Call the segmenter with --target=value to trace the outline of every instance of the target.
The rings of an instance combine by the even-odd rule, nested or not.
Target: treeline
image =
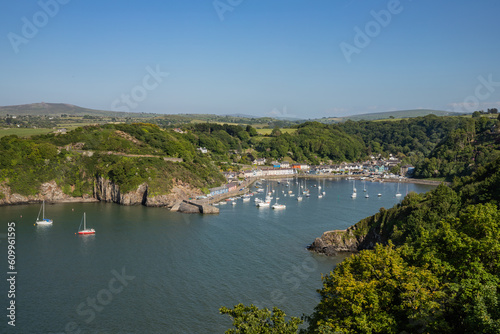
[[[174,179],[179,180],[205,190],[210,187],[222,184],[225,180],[210,157],[198,153],[192,142],[184,135],[162,130],[156,125],[138,123],[97,126],[90,126],[79,128],[64,135],[51,134],[38,136],[28,139],[23,139],[16,136],[7,136],[0,138],[0,180],[10,186],[12,192],[24,195],[36,195],[42,183],[55,180],[65,193],[72,196],[93,195],[93,185],[96,176],[104,176],[119,185],[122,192],[133,190],[146,181],[151,194],[165,194],[172,188]],[[182,158],[183,162],[164,161],[163,157],[173,157]],[[84,154],[91,150],[93,154]],[[140,155],[139,157],[125,155]]]
[[[499,155],[500,148],[498,120],[485,117],[474,118],[458,117],[440,117],[429,115],[424,117],[389,121],[348,121],[344,123],[326,125],[316,122],[307,122],[294,126],[295,132],[290,133],[275,127],[269,136],[258,136],[256,130],[250,126],[203,123],[192,125],[185,128],[194,136],[190,138],[193,143],[206,148],[213,152],[219,160],[227,160],[229,151],[242,152],[248,150],[253,152],[247,156],[275,159],[289,158],[293,161],[310,164],[349,162],[365,160],[371,155],[387,157],[391,154],[400,158],[403,164],[410,164],[416,167],[415,178],[442,178],[450,181],[456,176],[470,175],[477,167],[492,161]],[[243,162],[249,162],[242,153]]]
[[[300,333],[500,333],[500,209],[500,158],[480,168],[470,176],[457,181],[451,188],[443,185],[424,195],[411,193],[399,204],[389,210],[381,209],[379,213],[356,224],[363,233],[374,233],[380,237],[380,243],[372,250],[363,250],[340,263],[330,274],[323,277],[323,288],[319,291],[321,299],[313,314],[304,317],[309,326]],[[279,322],[274,326],[269,312],[267,321],[251,322],[256,317],[265,317],[266,313],[253,307],[238,305],[232,311],[224,307],[221,312],[232,315],[235,328],[231,333],[245,333],[249,324],[254,332],[278,333],[297,333],[298,318],[293,318],[287,322],[281,310],[275,309],[273,314],[280,316]],[[258,331],[261,327],[268,331]]]

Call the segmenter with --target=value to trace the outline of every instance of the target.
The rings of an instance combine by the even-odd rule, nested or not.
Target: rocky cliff
[[[120,187],[104,177],[99,176],[95,178],[94,192],[93,196],[85,195],[82,197],[73,197],[64,193],[55,181],[48,182],[41,185],[39,193],[36,195],[25,196],[11,192],[11,189],[4,183],[0,183],[0,205],[38,203],[43,200],[54,203],[59,202],[94,202],[99,201],[110,202],[125,205],[136,205],[140,204],[152,207],[164,207],[171,208],[177,203],[183,200],[203,194],[200,190],[179,180],[173,180],[173,186],[169,194],[157,195],[152,196],[148,190],[148,184],[141,184],[136,190],[125,193],[120,192]],[[186,212],[193,212],[192,207]],[[182,208],[177,211],[183,212]]]
[[[50,202],[94,202],[98,200],[90,196],[87,196],[76,198],[65,194],[55,181],[51,181],[43,184],[40,187],[40,192],[35,195],[24,196],[16,193],[12,193],[10,188],[4,183],[0,183],[0,205],[26,204],[33,203],[39,203],[43,200]]]
[[[307,247],[310,251],[312,251],[330,256],[330,255],[334,255],[338,252],[356,252],[365,249],[373,249],[377,243],[385,242],[378,225],[375,226],[385,209],[381,208],[381,213],[364,219],[345,230],[335,230],[324,232],[320,238],[316,238],[312,244]]]

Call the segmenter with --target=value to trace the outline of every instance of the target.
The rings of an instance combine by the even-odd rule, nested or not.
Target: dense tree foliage
[[[294,127],[297,131],[293,133],[275,127],[269,135],[257,138],[255,129],[250,126],[245,127],[236,125],[201,123],[187,127],[192,133],[190,139],[193,144],[204,147],[212,151],[219,160],[227,160],[228,151],[242,151],[250,148],[256,157],[263,157],[271,160],[289,158],[293,161],[315,164],[333,162],[352,162],[367,159],[369,155],[381,155],[387,157],[390,153],[402,159],[402,164],[410,164],[415,166],[415,176],[421,178],[441,178],[451,181],[453,177],[469,175],[479,167],[496,159],[500,154],[500,140],[498,120],[485,117],[474,118],[458,117],[440,117],[430,115],[408,119],[384,121],[348,121],[344,123],[326,125],[318,122],[306,122]]]
[[[10,186],[12,192],[24,195],[36,195],[42,183],[55,180],[67,194],[75,196],[92,195],[95,177],[99,175],[111,180],[119,185],[122,192],[127,192],[136,189],[141,183],[148,183],[148,191],[152,194],[165,194],[173,187],[173,180],[180,180],[202,189],[221,184],[225,180],[211,159],[197,152],[188,136],[170,131],[161,130],[157,125],[139,123],[135,124],[120,124],[79,128],[64,135],[49,134],[26,139],[10,136],[0,138],[0,179]],[[182,158],[184,162],[164,161],[164,157]]]
[[[331,274],[324,277],[321,301],[309,319],[308,333],[398,333],[402,332],[451,333],[500,333],[500,314],[498,306],[500,299],[500,199],[500,158],[469,177],[449,188],[443,185],[425,195],[410,194],[396,207],[381,212],[358,223],[362,233],[378,235],[381,243],[373,250],[365,250],[343,262]]]
[[[231,317],[235,328],[227,330],[225,334],[292,334],[297,332],[299,325],[303,322],[300,318],[294,317],[287,321],[285,317],[285,313],[279,309],[275,307],[272,312],[266,308],[260,309],[253,305],[245,306],[242,304],[238,304],[232,309],[225,307],[220,307],[220,313]]]

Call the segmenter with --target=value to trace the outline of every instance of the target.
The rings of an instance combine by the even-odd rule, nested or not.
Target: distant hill
[[[157,115],[155,114],[134,113],[107,111],[84,108],[70,104],[58,103],[48,103],[43,102],[39,103],[27,104],[22,105],[0,106],[0,116],[13,115],[21,116],[22,115],[38,116],[42,115],[53,116],[59,116],[63,114],[77,116],[82,116],[87,115],[91,116],[112,117],[152,117]]]
[[[349,116],[341,117],[324,118],[320,120],[320,122],[327,123],[336,122],[340,122],[348,120],[358,121],[363,120],[378,120],[395,118],[396,119],[418,117],[422,117],[431,114],[438,116],[455,116],[464,115],[461,113],[453,112],[437,110],[423,109],[415,109],[413,110],[405,110],[384,112],[374,113],[361,114]]]

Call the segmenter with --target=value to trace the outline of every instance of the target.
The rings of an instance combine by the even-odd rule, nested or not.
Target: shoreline
[[[440,185],[442,182],[446,185],[451,185],[451,182],[434,180],[423,179],[407,178],[371,178],[367,177],[364,181],[360,178],[364,176],[341,175],[321,174],[305,174],[301,173],[293,175],[287,176],[288,175],[279,176],[267,176],[257,177],[252,183],[256,180],[262,179],[271,180],[275,179],[279,180],[284,179],[282,180],[297,178],[314,178],[337,179],[335,178],[344,179],[351,177],[357,181],[375,182],[380,182],[381,179],[383,182],[387,182],[398,183],[396,182],[419,184],[436,185]]]

